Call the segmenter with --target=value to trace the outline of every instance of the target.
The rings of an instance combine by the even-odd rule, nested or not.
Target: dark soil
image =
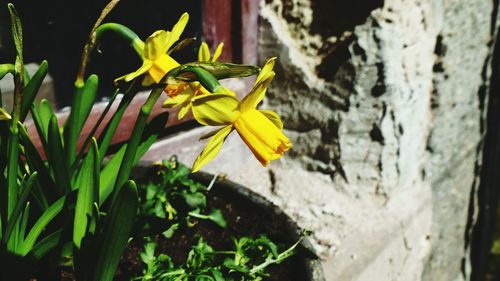
[[[214,186],[208,197],[208,209],[217,208],[221,210],[228,224],[227,228],[223,229],[211,222],[203,220],[197,220],[194,227],[180,227],[171,239],[167,239],[162,236],[157,237],[158,246],[157,253],[167,253],[177,266],[184,263],[192,246],[196,244],[200,236],[211,246],[216,250],[226,250],[233,249],[232,237],[249,236],[255,238],[262,234],[266,234],[272,241],[283,246],[284,250],[296,242],[287,237],[290,227],[282,217],[283,215],[259,208],[253,203],[232,192]],[[301,255],[297,254],[278,265],[271,265],[266,269],[271,276],[264,280],[275,281],[303,281],[307,279]],[[142,243],[138,241],[132,241],[126,248],[115,277],[117,281],[128,281],[131,277],[139,275],[143,269],[143,264],[139,257],[142,250]],[[73,273],[67,270],[61,270],[61,280],[75,280]],[[35,278],[34,280],[43,281]]]
[[[249,236],[255,238],[261,234],[265,234],[276,243],[283,245],[284,250],[296,242],[288,240],[285,233],[286,223],[275,218],[276,214],[270,214],[256,208],[249,202],[245,202],[236,196],[218,191],[216,185],[208,199],[208,209],[217,208],[221,210],[228,224],[227,228],[223,229],[211,222],[199,219],[194,227],[182,227],[175,232],[174,236],[170,239],[158,237],[157,253],[167,253],[177,265],[184,263],[192,246],[196,244],[200,236],[211,246],[217,250],[226,250],[233,249],[232,237]],[[281,264],[270,266],[267,271],[271,276],[265,280],[274,281],[306,281],[305,273],[299,256],[293,256]],[[142,270],[142,264],[138,255],[142,250],[142,246],[135,242],[131,242],[126,249],[115,279],[121,281],[129,280],[130,276],[139,275]]]

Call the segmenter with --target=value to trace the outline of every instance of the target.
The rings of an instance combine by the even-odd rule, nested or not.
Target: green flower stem
[[[24,87],[24,79],[23,54],[22,45],[23,39],[22,26],[18,15],[13,4],[9,3],[8,6],[11,18],[13,39],[16,49],[16,58],[14,68],[14,100],[13,105],[12,118],[9,129],[11,135],[10,136],[8,146],[7,183],[7,211],[6,218],[8,219],[11,215],[17,203],[18,192],[17,187],[18,155],[19,157],[19,132],[17,124],[20,119],[21,108],[22,104]]]
[[[114,204],[116,197],[119,193],[121,188],[127,181],[129,177],[134,164],[137,151],[141,141],[144,129],[147,123],[147,120],[150,115],[155,104],[163,92],[163,88],[155,88],[148,97],[146,101],[142,106],[140,111],[130,138],[128,142],[126,151],[117,176],[117,180],[114,187],[113,192],[113,197],[112,201]]]
[[[84,82],[85,74],[87,65],[91,51],[93,50],[96,44],[96,30],[105,18],[114,7],[118,4],[119,0],[111,0],[105,7],[96,21],[91,31],[86,44],[83,50],[79,68],[76,79],[75,83],[76,87],[83,86]]]
[[[103,34],[111,31],[117,34],[127,41],[140,57],[142,58],[143,54],[144,47],[144,43],[139,37],[136,33],[129,28],[121,24],[115,23],[106,23],[99,26],[96,30],[95,35],[97,40],[102,37]]]
[[[102,134],[99,138],[98,145],[99,149],[100,163],[106,155],[109,147],[111,143],[112,139],[121,120],[127,108],[131,102],[138,90],[136,86],[136,80],[134,80],[127,91],[125,92],[123,97],[118,106],[117,110],[113,114],[111,119],[106,126]]]
[[[178,75],[189,72],[196,74],[198,78],[198,81],[209,91],[213,93],[221,90],[223,87],[219,82],[216,77],[215,77],[208,71],[200,67],[190,66],[178,70],[180,71],[176,74]]]
[[[85,154],[86,149],[90,143],[92,138],[93,137],[94,137],[97,130],[104,119],[106,115],[109,111],[116,98],[119,91],[119,89],[116,89],[116,90],[109,101],[104,110],[97,121],[94,125],[91,131],[87,137],[86,138],[79,152],[75,162],[73,165],[75,165],[80,162],[80,160],[84,158],[83,157]],[[100,157],[100,162],[101,160],[104,157]]]

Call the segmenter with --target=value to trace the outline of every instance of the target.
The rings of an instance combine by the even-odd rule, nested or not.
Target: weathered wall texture
[[[259,50],[261,62],[272,56],[278,56],[277,75],[269,90],[265,106],[278,111],[283,118],[287,133],[295,143],[289,154],[263,169],[235,133],[229,137],[216,160],[206,166],[204,170],[215,173],[222,171],[231,179],[246,185],[265,196],[281,207],[303,227],[314,231],[312,240],[323,261],[327,281],[361,280],[442,281],[468,280],[470,275],[468,238],[475,216],[476,192],[481,161],[480,156],[492,52],[497,25],[498,0],[369,0],[267,0],[261,2],[260,35]],[[182,161],[192,163],[202,146],[186,146],[185,138],[195,140],[208,129],[199,128],[180,137],[167,139],[155,145],[144,159],[157,159],[162,146],[175,147]]]
[[[469,203],[473,207],[480,155],[490,57],[494,36],[497,1],[479,0],[427,0],[347,1],[325,0],[268,0],[261,3],[260,60],[278,55],[277,74],[265,106],[274,109],[283,116],[288,135],[293,139],[294,146],[289,157],[275,163],[267,170],[255,169],[255,175],[235,174],[232,178],[249,185],[281,206],[303,226],[315,231],[313,239],[320,254],[329,280],[462,280],[468,277],[467,223],[474,214],[469,215]]]

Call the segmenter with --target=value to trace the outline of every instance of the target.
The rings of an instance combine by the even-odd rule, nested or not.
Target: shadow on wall
[[[314,13],[311,28],[312,33],[319,34],[325,37],[335,36],[339,37],[346,31],[352,31],[354,27],[363,23],[372,11],[383,6],[384,2],[383,0],[372,0],[368,1],[364,0],[353,0],[349,1],[341,0],[312,0],[312,6]]]
[[[373,10],[383,7],[385,1],[381,0],[370,0],[372,1],[356,0],[347,1],[339,0],[312,0],[313,18],[311,25],[311,33],[320,35],[324,38],[336,37],[337,41],[333,43],[329,41],[325,41],[320,51],[323,56],[322,62],[317,68],[318,75],[323,78],[327,78],[336,73],[341,64],[350,58],[348,47],[355,39],[351,34],[355,27],[365,22]]]

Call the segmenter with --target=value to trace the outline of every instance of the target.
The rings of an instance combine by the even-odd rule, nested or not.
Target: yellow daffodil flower
[[[178,115],[178,119],[181,119],[188,113],[192,106],[191,102],[194,97],[199,95],[210,94],[199,82],[186,83],[182,82],[175,82],[168,85],[165,89],[165,91],[169,97],[163,104],[163,107],[170,108],[180,107]],[[208,45],[203,41],[199,49],[198,56],[198,61],[203,62],[215,62],[220,56],[222,52],[224,44],[220,43],[217,47],[212,57]]]
[[[115,81],[123,80],[129,82],[142,75],[147,73],[142,82],[142,86],[148,86],[160,82],[160,81],[166,73],[180,65],[176,60],[169,56],[168,51],[179,39],[189,19],[188,13],[184,13],[173,27],[171,31],[160,30],[155,32],[150,36],[147,39],[144,45],[143,54],[143,63],[141,67],[134,72],[128,74],[116,79]]]
[[[204,165],[215,157],[220,150],[224,141],[233,130],[236,130],[240,136],[263,166],[267,166],[269,162],[282,156],[292,146],[289,140],[282,132],[283,125],[277,113],[267,110],[260,110],[256,109],[257,105],[261,102],[264,97],[268,86],[274,77],[273,67],[275,62],[275,58],[271,58],[266,64],[260,73],[256,81],[254,86],[248,95],[240,101],[234,95],[226,93],[214,93],[210,95],[203,95],[194,97],[192,102],[193,106],[193,114],[196,120],[203,125],[216,126],[225,126],[220,129],[203,136],[202,139],[210,138],[205,148],[200,154],[193,164],[193,172],[197,171]]]

